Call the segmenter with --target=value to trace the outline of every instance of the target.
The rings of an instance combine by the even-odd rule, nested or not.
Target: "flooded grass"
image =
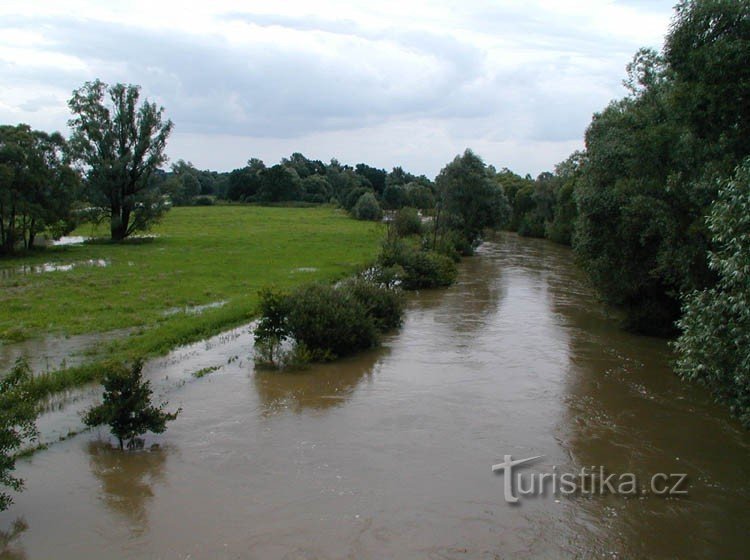
[[[69,336],[131,328],[129,336],[103,340],[92,363],[75,364],[58,373],[37,375],[34,392],[42,396],[98,379],[106,360],[126,360],[138,356],[160,355],[179,345],[187,344],[248,322],[255,312],[258,289],[270,285],[285,289],[310,280],[335,281],[375,258],[383,231],[377,224],[353,220],[333,208],[279,208],[240,206],[174,208],[147,239],[121,244],[90,242],[49,247],[23,257],[0,261],[0,347],[7,354],[15,343],[53,336]],[[13,274],[1,272],[25,267],[60,266],[84,262],[107,262],[107,266],[74,266],[63,274]],[[86,226],[72,235],[86,238],[106,234]],[[315,255],[315,269],[299,275],[290,275],[289,270],[310,268],[310,255]]]
[[[209,367],[205,367],[193,373],[193,377],[197,378],[201,378],[220,369],[222,367],[220,366],[211,366]]]

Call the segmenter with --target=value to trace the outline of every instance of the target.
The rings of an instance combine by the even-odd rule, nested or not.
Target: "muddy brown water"
[[[86,432],[56,444],[17,465],[28,488],[0,518],[5,557],[16,558],[616,558],[745,558],[750,526],[750,437],[700,389],[680,383],[669,370],[670,353],[664,341],[630,335],[618,329],[616,320],[594,297],[566,248],[504,234],[481,248],[478,256],[462,262],[459,282],[449,289],[413,295],[403,328],[388,337],[381,349],[301,373],[254,372],[247,326],[179,350],[146,366],[158,394],[185,410],[164,435],[147,437],[144,451],[121,453],[108,448],[106,432]],[[517,459],[543,455],[528,472],[577,471],[581,466],[602,466],[613,473],[688,473],[687,497],[588,495],[522,497],[519,505],[505,503],[502,477],[490,471],[508,453]],[[81,426],[77,414],[98,392],[89,388],[58,397],[39,422],[49,442]],[[221,365],[219,370],[198,379],[192,374],[202,368]]]

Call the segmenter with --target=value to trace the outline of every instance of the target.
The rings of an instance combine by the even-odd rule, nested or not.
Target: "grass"
[[[39,397],[99,378],[103,360],[127,360],[139,356],[161,355],[175,346],[204,338],[250,320],[254,316],[259,289],[267,285],[283,289],[314,280],[331,282],[371,262],[378,253],[382,232],[380,224],[353,220],[344,213],[327,207],[307,208],[285,208],[241,206],[174,207],[153,231],[155,239],[120,244],[94,243],[35,251],[25,257],[0,260],[0,341],[6,343],[31,338],[105,332],[120,329],[135,329],[127,336],[104,342],[88,364],[36,377]],[[48,264],[78,264],[68,271],[13,273],[20,268]],[[74,235],[104,234],[88,226],[76,231]],[[198,311],[190,308],[219,302],[223,305]],[[107,266],[92,266],[89,261],[105,261]]]

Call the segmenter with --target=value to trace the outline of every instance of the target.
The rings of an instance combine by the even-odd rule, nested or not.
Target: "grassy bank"
[[[62,336],[134,328],[130,335],[102,344],[95,361],[128,359],[136,355],[153,355],[165,352],[177,345],[200,339],[249,320],[256,309],[258,290],[265,285],[287,288],[312,280],[334,280],[371,261],[378,253],[382,233],[378,224],[356,221],[331,208],[281,208],[238,206],[174,208],[153,231],[155,239],[121,244],[97,243],[46,249],[22,258],[0,260],[0,339],[3,343],[52,335]],[[53,392],[97,377],[97,369],[90,364],[39,378],[41,393]],[[41,265],[73,265],[73,269],[38,272]],[[89,225],[73,234],[88,236],[93,233]],[[220,307],[197,307],[222,303]]]

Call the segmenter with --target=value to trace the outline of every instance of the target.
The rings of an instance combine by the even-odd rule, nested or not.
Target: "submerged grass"
[[[312,280],[333,282],[372,261],[378,253],[382,233],[380,224],[357,221],[332,208],[284,208],[241,206],[174,208],[152,232],[157,237],[145,243],[97,243],[51,248],[0,262],[0,341],[5,343],[53,334],[63,336],[136,327],[129,336],[104,342],[91,363],[37,376],[31,389],[38,398],[101,378],[108,362],[162,354],[179,345],[193,342],[249,321],[256,311],[258,289],[269,285],[284,290]],[[28,274],[18,270],[25,265],[49,263],[65,264],[80,262],[100,258],[109,264],[102,267],[81,266],[66,270]],[[224,300],[227,304],[198,313],[169,311],[209,304]],[[94,236],[105,233],[85,227],[73,235]]]

